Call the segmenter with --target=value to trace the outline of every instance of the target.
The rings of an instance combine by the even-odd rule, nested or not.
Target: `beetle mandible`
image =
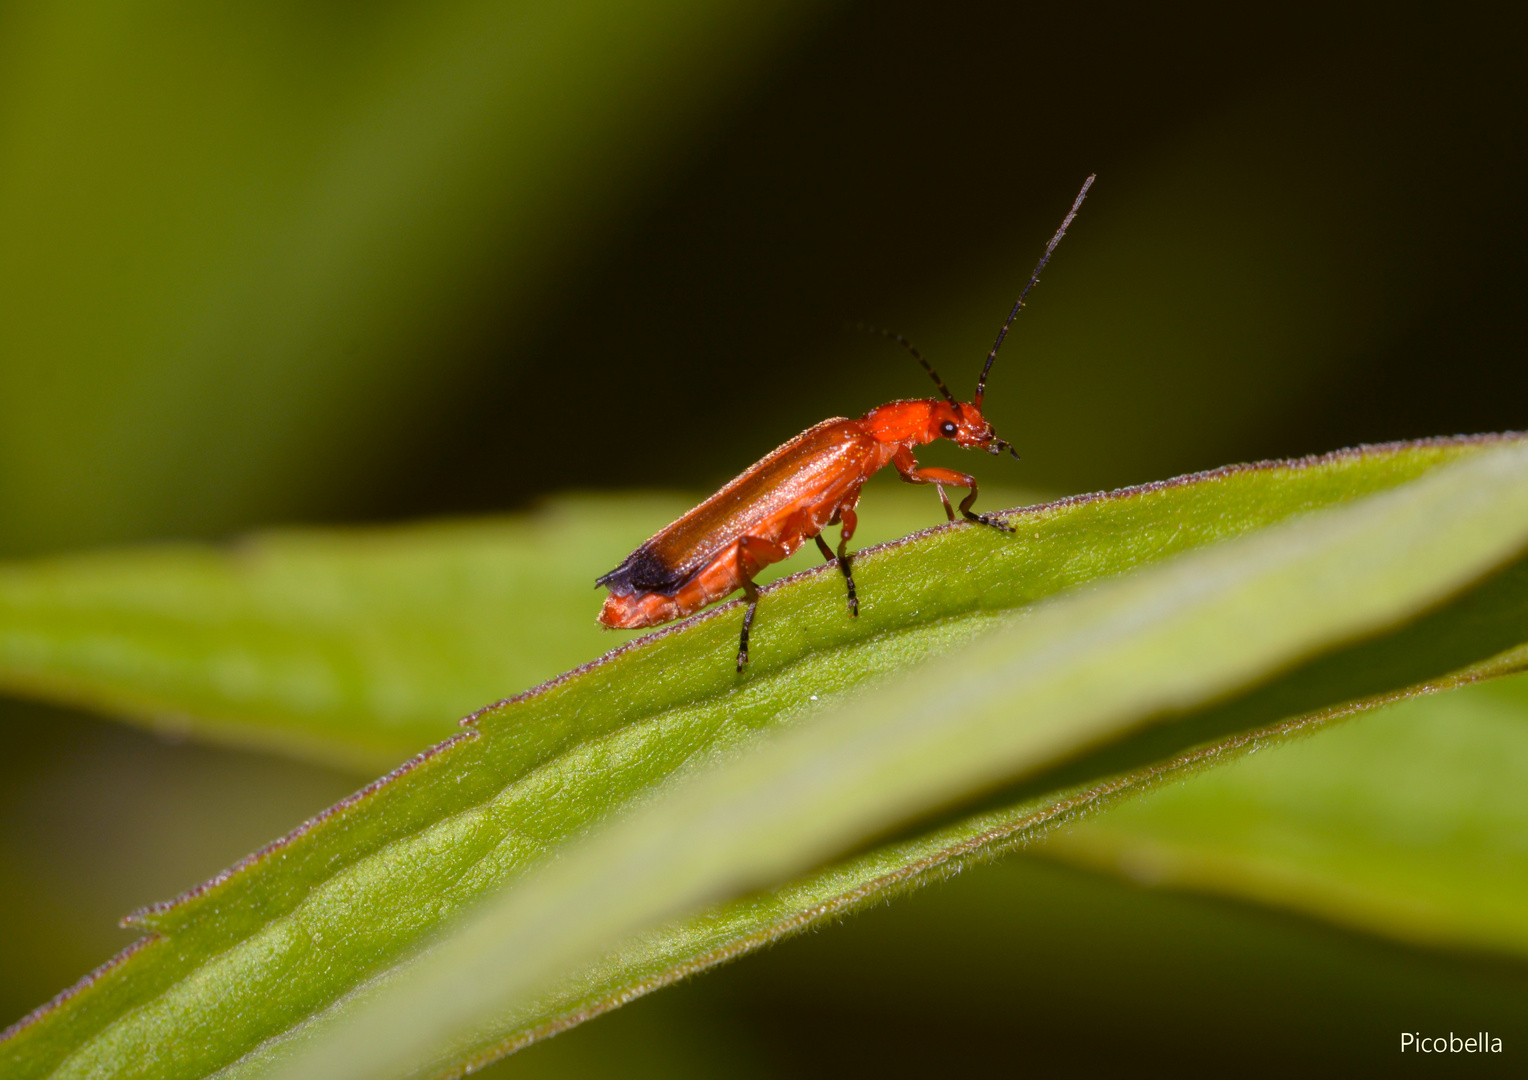
[[[906,347],[932,377],[943,399],[898,400],[871,410],[859,419],[837,418],[823,421],[779,447],[704,502],[653,536],[595,584],[610,590],[597,620],[613,628],[643,628],[682,618],[741,588],[748,603],[742,624],[736,670],[742,671],[748,660],[748,641],[759,597],[753,578],[767,565],[786,559],[808,539],[814,539],[826,562],[836,561],[846,580],[849,614],[859,614],[848,544],[858,524],[855,510],[864,481],[890,463],[906,483],[935,485],[949,521],[956,517],[944,485],[968,489],[958,508],[966,520],[1011,533],[1013,529],[992,516],[972,511],[978,492],[976,478],[951,469],[918,466],[912,448],[944,437],[963,448],[1018,455],[981,414],[987,377],[1010,326],[1074,218],[1096,177],[1089,175],[1020,294],[988,355],[971,402],[958,402],[925,358],[902,335],[888,335]],[[836,553],[820,535],[823,527],[842,525]]]

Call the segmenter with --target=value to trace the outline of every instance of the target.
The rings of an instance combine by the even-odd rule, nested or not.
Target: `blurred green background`
[[[890,345],[843,329],[858,319],[905,331],[964,394],[1007,307],[1084,175],[1100,181],[994,370],[987,411],[1025,459],[979,466],[994,482],[1064,493],[1142,481],[1231,461],[1317,452],[1360,441],[1528,427],[1523,296],[1528,290],[1528,19],[1521,5],[732,4],[673,1],[222,4],[77,1],[0,5],[0,557],[169,538],[227,538],[269,524],[366,522],[518,510],[566,489],[710,488],[813,421],[929,391],[919,370]],[[958,1066],[1173,1070],[1250,1053],[1271,1069],[1371,1062],[1371,1040],[1422,1023],[1522,1022],[1528,987],[1522,966],[1402,947],[1244,905],[1153,891],[1019,857],[736,965],[520,1055],[504,1074],[834,1075],[873,1046],[886,1073]],[[114,921],[133,906],[177,894],[369,778],[154,737],[63,710],[0,701],[0,1024],[24,1013],[131,940]]]

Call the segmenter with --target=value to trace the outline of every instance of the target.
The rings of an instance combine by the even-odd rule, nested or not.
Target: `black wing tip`
[[[636,592],[654,592],[670,595],[685,582],[689,574],[682,570],[676,570],[643,546],[634,552],[619,566],[596,579],[596,587],[607,587],[613,595],[624,596]]]
[[[632,578],[632,569],[629,563],[624,563],[596,579],[595,588],[604,587],[608,589],[612,595],[621,596],[630,595],[634,590]]]

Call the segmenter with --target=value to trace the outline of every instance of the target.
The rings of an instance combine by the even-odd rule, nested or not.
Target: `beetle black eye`
[[[953,438],[957,432],[956,426],[953,422],[945,421],[941,426],[940,431],[943,436],[949,438]]]

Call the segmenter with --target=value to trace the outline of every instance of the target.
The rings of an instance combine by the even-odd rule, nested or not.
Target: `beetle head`
[[[1015,457],[1020,457],[1009,443],[997,436],[977,405],[971,402],[934,402],[929,421],[929,441],[938,438],[950,439],[963,448],[982,450],[995,455],[1007,451]]]

